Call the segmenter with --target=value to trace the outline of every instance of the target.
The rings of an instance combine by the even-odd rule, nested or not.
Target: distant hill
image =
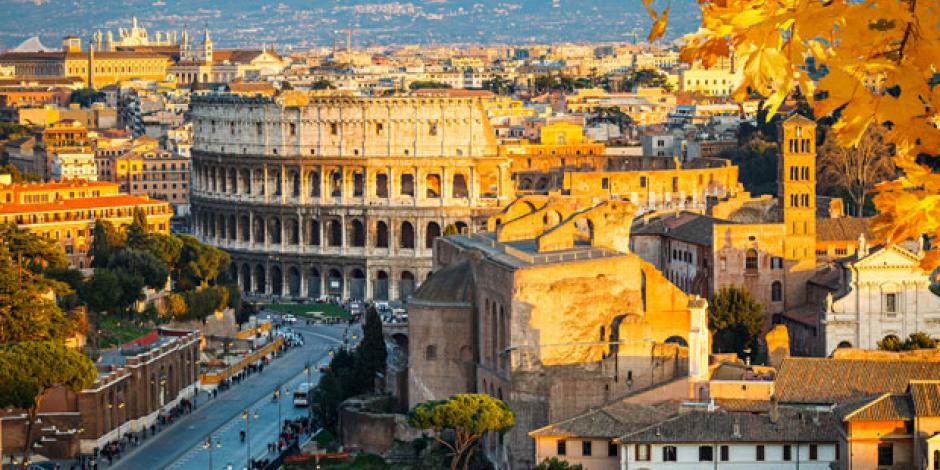
[[[142,25],[151,31],[188,28],[193,34],[208,24],[216,44],[223,47],[263,43],[306,47],[330,44],[333,29],[356,28],[353,38],[355,45],[417,43],[514,43],[582,41],[624,41],[635,28],[643,39],[651,24],[640,0],[420,0],[383,2],[379,0],[283,0],[272,2],[257,0],[5,0],[3,9],[6,20],[0,28],[0,46],[11,47],[34,35],[39,35],[45,44],[58,45],[63,35],[76,34],[86,38],[96,30],[115,30],[129,25],[129,16],[136,15]],[[696,29],[700,12],[695,0],[672,0],[668,39]],[[344,44],[345,36],[339,35],[339,44]]]

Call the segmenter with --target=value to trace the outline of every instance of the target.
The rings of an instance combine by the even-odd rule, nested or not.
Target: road
[[[300,414],[305,410],[292,407],[290,396],[299,383],[308,380],[304,371],[305,362],[311,364],[310,380],[315,384],[319,379],[318,365],[328,362],[329,349],[341,344],[346,324],[334,325],[303,325],[298,323],[293,329],[305,336],[305,346],[293,349],[264,368],[264,372],[254,374],[211,400],[201,393],[195,410],[114,463],[110,468],[124,470],[161,469],[209,469],[209,451],[202,447],[210,433],[221,443],[221,447],[212,447],[212,469],[227,469],[230,463],[235,470],[245,467],[247,461],[248,443],[240,443],[239,432],[246,428],[242,413],[246,408],[251,409],[250,438],[251,455],[256,458],[263,458],[269,442],[276,440],[278,426],[278,403],[271,399],[276,386],[285,385],[291,390],[279,400],[283,420]]]

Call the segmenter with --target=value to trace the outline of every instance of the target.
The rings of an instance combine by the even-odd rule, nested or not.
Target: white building
[[[757,469],[792,470],[829,470],[832,463],[839,460],[838,449],[840,422],[832,413],[792,409],[781,409],[768,415],[720,411],[691,411],[625,436],[618,440],[621,445],[621,470],[727,469],[746,470]]]
[[[51,178],[55,180],[78,179],[90,181],[97,181],[97,177],[98,173],[93,152],[79,151],[81,150],[71,151],[66,150],[57,152],[53,157],[52,164]]]
[[[940,298],[930,290],[930,273],[919,268],[923,253],[911,251],[898,245],[881,246],[869,252],[865,240],[861,238],[857,256],[841,265],[842,276],[840,289],[824,302],[821,328],[824,344],[823,350],[827,355],[839,346],[869,349],[876,349],[878,341],[891,334],[903,341],[912,333],[923,332],[932,337],[940,337]]]

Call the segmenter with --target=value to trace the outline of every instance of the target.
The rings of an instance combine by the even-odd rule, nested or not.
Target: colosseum
[[[430,273],[433,241],[446,230],[473,231],[485,225],[485,219],[513,197],[509,158],[499,157],[494,134],[478,96],[389,97],[323,96],[291,91],[268,97],[214,93],[193,97],[192,108],[194,130],[192,206],[194,232],[201,240],[230,252],[233,260],[232,273],[248,295],[314,299],[326,295],[342,298],[385,300],[405,299]]]

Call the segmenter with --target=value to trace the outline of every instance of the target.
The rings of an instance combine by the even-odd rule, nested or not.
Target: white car
[[[285,322],[289,323],[293,323],[297,320],[295,316],[290,314],[282,316],[282,320]]]

